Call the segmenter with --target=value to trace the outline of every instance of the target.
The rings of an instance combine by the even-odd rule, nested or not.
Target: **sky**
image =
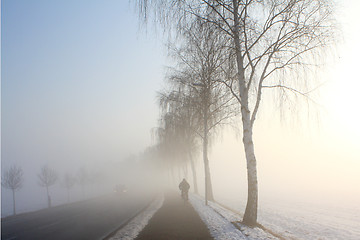
[[[140,28],[138,17],[133,6],[127,1],[41,1],[3,0],[1,11],[1,130],[1,162],[2,172],[15,164],[23,168],[25,181],[23,188],[19,193],[19,201],[26,197],[42,194],[43,189],[37,186],[37,174],[45,163],[58,171],[61,178],[64,172],[76,173],[80,167],[96,168],[105,162],[120,161],[143,150],[152,143],[151,130],[157,124],[158,112],[156,104],[156,91],[161,88],[165,60],[162,41],[157,36]],[[2,189],[3,197],[10,196],[10,191]]]
[[[1,165],[3,170],[14,164],[22,166],[27,179],[33,179],[24,185],[24,190],[36,187],[36,174],[45,163],[63,172],[72,171],[84,165],[97,165],[107,161],[118,161],[140,152],[153,143],[150,130],[157,125],[158,113],[156,93],[161,88],[166,67],[169,63],[166,54],[163,35],[140,26],[135,9],[126,1],[111,0],[107,1],[47,1],[3,0],[1,8]],[[297,121],[285,123],[272,112],[262,109],[255,127],[254,139],[258,162],[260,196],[283,195],[290,192],[295,199],[300,195],[305,197],[319,195],[334,198],[345,196],[353,202],[360,201],[360,176],[360,129],[359,125],[360,81],[358,73],[359,39],[359,2],[355,0],[339,0],[338,19],[343,29],[343,36],[337,46],[335,59],[331,60],[319,77],[323,85],[319,99],[321,107],[319,121],[305,120],[301,114]],[[239,185],[235,193],[244,197],[246,185],[246,169],[241,139],[228,128],[213,145],[210,157],[215,193],[223,191],[229,196],[233,185]]]
[[[52,1],[3,1],[2,12],[2,115],[3,157],[4,163],[11,161],[22,163],[36,161],[48,162],[82,160],[109,158],[119,159],[127,155],[141,150],[151,144],[150,128],[156,125],[157,113],[155,91],[160,88],[164,59],[161,49],[161,43],[151,34],[141,33],[135,12],[126,1]]]

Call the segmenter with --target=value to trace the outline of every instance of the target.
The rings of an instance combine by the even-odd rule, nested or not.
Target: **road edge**
[[[159,197],[160,196],[154,196],[151,201],[138,211],[132,216],[128,219],[124,221],[117,227],[113,230],[106,234],[102,237],[99,239],[105,240],[109,240],[115,236],[119,231],[125,227],[130,223],[137,217],[143,213],[153,205],[153,203],[157,201]]]

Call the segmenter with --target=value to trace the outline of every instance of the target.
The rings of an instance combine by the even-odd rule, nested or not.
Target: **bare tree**
[[[228,77],[227,67],[228,61],[228,48],[227,47],[228,39],[219,34],[218,29],[207,23],[200,21],[195,21],[183,31],[182,42],[181,46],[173,48],[171,52],[178,64],[169,77],[168,80],[174,90],[169,95],[163,95],[164,99],[162,108],[168,111],[173,110],[172,119],[179,119],[179,124],[180,128],[184,133],[175,136],[185,136],[186,142],[191,145],[195,142],[193,139],[196,135],[201,138],[203,147],[203,157],[205,177],[205,204],[209,200],[214,200],[208,155],[209,141],[214,134],[217,127],[225,123],[229,119],[237,114],[234,99],[228,88],[221,83],[218,79],[223,79]],[[191,153],[189,145],[188,152]]]
[[[49,187],[55,184],[58,178],[56,171],[46,165],[42,167],[40,172],[38,175],[38,179],[39,179],[38,183],[41,187],[45,187],[47,192],[48,207],[50,208],[51,206],[51,198],[49,194]]]
[[[157,128],[159,147],[158,149],[163,151],[164,155],[171,150],[170,159],[173,159],[174,151],[181,161],[177,162],[178,167],[182,167],[186,176],[187,172],[187,163],[190,162],[193,178],[194,192],[198,193],[197,177],[193,155],[198,149],[199,146],[196,133],[199,127],[198,117],[194,107],[194,101],[192,100],[192,96],[188,95],[184,92],[179,90],[180,91],[173,91],[170,93],[160,92],[160,104],[162,111],[161,121],[162,127]]]
[[[147,20],[151,15],[149,10],[153,10],[155,19],[169,29],[174,29],[168,26],[176,27],[179,34],[183,33],[183,28],[191,23],[195,19],[199,19],[216,27],[231,40],[231,50],[228,55],[235,62],[236,80],[220,80],[230,89],[237,100],[241,109],[241,116],[243,143],[247,165],[248,185],[248,198],[243,223],[250,225],[255,225],[257,221],[258,195],[257,170],[257,163],[254,150],[253,129],[257,114],[262,101],[263,91],[267,89],[275,89],[284,92],[288,91],[293,94],[303,96],[308,99],[311,91],[308,87],[314,79],[304,77],[299,74],[307,71],[309,66],[318,64],[319,56],[333,41],[335,26],[333,15],[333,0],[267,0],[263,1],[247,0],[185,0],[179,1],[167,0],[137,0],[138,8],[143,19]]]
[[[201,132],[199,134],[202,139],[203,147],[203,158],[205,174],[205,204],[209,200],[214,200],[208,155],[209,142],[217,127],[225,123],[230,118],[238,114],[233,105],[233,99],[230,93],[218,80],[224,78],[225,74],[224,70],[227,63],[227,49],[226,45],[227,39],[218,34],[217,29],[212,27],[199,21],[195,21],[189,28],[183,30],[186,41],[185,40],[186,47],[179,52],[179,58],[183,65],[182,73],[186,80],[182,79],[181,83],[187,85],[190,93],[200,100],[197,103],[199,108],[195,110],[200,113]]]
[[[16,210],[15,191],[21,189],[23,181],[23,173],[22,168],[14,165],[9,169],[5,171],[2,177],[1,185],[5,188],[12,190],[13,200],[13,215],[16,215]]]
[[[69,203],[69,193],[71,188],[75,185],[76,181],[76,179],[72,174],[66,173],[64,177],[63,184],[64,186],[67,190],[67,200]]]

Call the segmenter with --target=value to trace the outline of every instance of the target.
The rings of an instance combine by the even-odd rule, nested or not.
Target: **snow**
[[[259,210],[258,220],[265,227],[283,236],[288,239],[296,239],[300,240],[313,239],[332,240],[339,239],[356,240],[360,239],[360,209],[353,207],[333,207],[325,205],[318,205],[307,203],[299,203],[293,202],[289,203],[280,201],[271,204],[267,203],[262,204]]]
[[[190,195],[190,201],[194,208],[208,228],[212,237],[217,240],[224,239],[230,240],[233,239],[246,239],[246,237],[229,221],[220,215],[211,207],[205,205],[203,200],[199,197],[194,195]]]
[[[190,195],[190,201],[194,208],[198,213],[203,221],[207,226],[213,238],[217,240],[227,240],[236,239],[253,240],[278,239],[270,234],[265,232],[261,229],[257,227],[255,228],[249,228],[237,222],[241,220],[241,216],[223,207],[216,203],[210,202],[208,206],[205,205],[204,200],[200,197],[196,195]]]
[[[112,237],[107,240],[130,240],[136,238],[138,234],[142,231],[152,217],[158,210],[162,205],[164,200],[164,196],[162,195],[158,197],[150,204],[151,205],[139,214],[126,225],[117,232],[116,233],[113,237]]]
[[[221,215],[226,219],[231,222],[235,224],[247,238],[249,240],[265,240],[269,239],[270,240],[274,240],[278,239],[278,238],[266,232],[262,229],[258,227],[252,228],[251,228],[240,223],[242,221],[242,217],[241,215],[222,206],[218,204],[213,202],[209,202],[209,204],[215,211]]]
[[[308,239],[335,240],[341,239],[352,240],[360,240],[360,210],[359,205],[347,205],[324,203],[307,202],[299,200],[272,198],[262,198],[259,203],[258,216],[258,222],[273,233],[280,236],[285,239],[308,240]],[[235,212],[239,212],[238,216],[241,216],[241,211],[245,209],[245,201],[240,201],[232,199],[223,198],[218,200],[235,210]]]

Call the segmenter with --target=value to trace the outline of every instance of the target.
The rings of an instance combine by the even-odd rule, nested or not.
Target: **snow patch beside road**
[[[152,217],[158,210],[162,205],[164,200],[164,196],[162,195],[158,197],[150,204],[150,206],[131,220],[131,221],[118,231],[117,231],[115,235],[108,239],[106,240],[131,240],[137,237],[138,235],[144,228]]]
[[[204,199],[199,196],[195,195],[190,195],[190,201],[193,206],[209,229],[212,236],[217,240],[229,240],[233,239],[256,240],[277,240],[279,239],[261,229],[257,227],[253,228],[248,227],[240,223],[242,219],[240,215],[223,207],[216,203],[208,201],[208,206],[205,206]]]
[[[204,200],[199,197],[200,196],[190,195],[190,202],[208,228],[213,238],[217,240],[235,240],[240,239],[247,240],[246,236],[239,231],[230,221],[226,219],[215,211],[211,206],[207,206],[204,204]]]

